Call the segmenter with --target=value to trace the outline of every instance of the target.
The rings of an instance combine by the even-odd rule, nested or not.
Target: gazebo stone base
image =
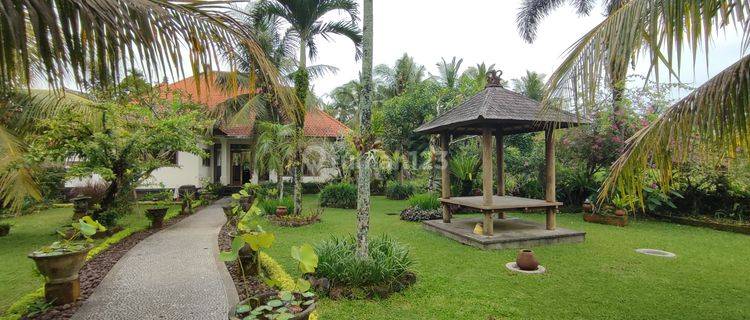
[[[558,227],[554,230],[547,230],[544,224],[514,218],[510,219],[494,220],[494,235],[490,236],[478,235],[473,232],[475,225],[482,222],[482,218],[471,218],[467,219],[456,219],[451,223],[446,223],[440,220],[423,221],[423,227],[427,230],[435,232],[464,244],[486,250],[491,249],[525,248],[560,243],[582,243],[585,238],[585,232],[577,231]]]

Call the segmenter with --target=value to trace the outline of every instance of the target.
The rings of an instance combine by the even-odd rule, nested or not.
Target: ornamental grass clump
[[[344,297],[354,298],[379,296],[383,297],[393,292],[400,291],[415,281],[414,274],[408,270],[413,264],[408,248],[386,235],[372,238],[369,245],[369,258],[365,259],[356,256],[356,242],[353,236],[341,238],[335,236],[316,245],[315,249],[319,259],[318,266],[314,276],[318,279],[326,279],[330,284],[329,296],[333,298]]]
[[[439,199],[435,194],[429,193],[425,193],[421,194],[417,194],[409,197],[408,202],[411,207],[423,210],[439,210],[441,206],[441,203]]]
[[[416,194],[408,198],[409,206],[400,213],[401,220],[410,221],[420,221],[440,219],[442,217],[441,204],[439,199],[435,194],[429,193],[425,193],[421,194]]]

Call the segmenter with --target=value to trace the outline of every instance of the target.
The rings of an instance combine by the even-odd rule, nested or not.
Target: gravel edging
[[[88,260],[79,272],[79,276],[81,295],[78,300],[74,303],[53,307],[43,313],[29,317],[25,316],[20,319],[59,320],[70,319],[84,302],[93,292],[116,263],[133,247],[146,238],[155,233],[170,227],[190,215],[179,214],[164,222],[164,227],[160,229],[147,229],[135,232],[129,236],[116,243],[110,245],[110,247]]]
[[[239,265],[239,261],[229,261],[224,263],[232,279],[240,301],[242,301],[253,295],[264,292],[273,291],[266,284],[256,277],[247,277],[247,285],[244,285],[245,281],[243,279],[240,266]],[[236,229],[228,224],[225,224],[221,229],[218,238],[218,243],[220,251],[227,251],[231,250],[231,238],[228,233]]]

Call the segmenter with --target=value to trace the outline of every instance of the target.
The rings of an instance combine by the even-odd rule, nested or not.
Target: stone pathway
[[[138,244],[119,260],[89,298],[83,304],[72,319],[76,320],[93,319],[197,319],[205,320],[216,319],[226,319],[230,304],[236,304],[238,297],[232,281],[222,262],[218,260],[218,251],[217,236],[225,220],[220,203],[215,203],[178,223],[147,238]]]

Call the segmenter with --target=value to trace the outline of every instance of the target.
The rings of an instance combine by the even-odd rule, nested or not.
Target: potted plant
[[[634,201],[633,197],[628,195],[622,196],[618,194],[612,198],[611,202],[615,209],[614,214],[619,217],[627,215],[626,208],[631,207]]]
[[[84,263],[88,252],[91,248],[92,236],[98,232],[106,231],[105,227],[90,217],[86,216],[71,225],[77,232],[71,238],[64,238],[29,254],[28,257],[34,261],[38,270],[45,279],[45,301],[58,305],[73,303],[80,295],[80,284],[78,278],[78,273]],[[84,237],[85,241],[74,241],[80,234]]]
[[[3,237],[8,235],[12,226],[12,224],[6,222],[2,222],[1,224],[0,222],[0,237]]]
[[[74,211],[73,220],[78,220],[84,216],[88,215],[88,211],[90,208],[90,203],[92,198],[88,196],[79,196],[72,199],[71,200],[73,204]]]
[[[242,301],[229,312],[229,320],[252,319],[286,319],[303,320],[308,319],[315,309],[315,294],[310,291],[311,287],[311,283],[307,280],[299,278],[295,282],[295,290],[291,291],[268,292],[259,294]],[[291,252],[292,257],[298,262],[298,268],[303,275],[314,273],[318,263],[318,257],[315,253],[314,248],[308,244],[304,244],[298,247],[293,245]],[[266,278],[266,282],[272,285],[276,283],[272,280]]]
[[[164,191],[156,195],[155,200],[155,206],[151,208],[146,209],[146,216],[151,223],[151,228],[158,229],[162,228],[163,226],[164,219],[169,209],[169,205],[171,204],[172,193],[168,191]]]
[[[593,205],[587,197],[584,202],[582,206],[583,211],[584,213],[588,213],[593,211]]]

